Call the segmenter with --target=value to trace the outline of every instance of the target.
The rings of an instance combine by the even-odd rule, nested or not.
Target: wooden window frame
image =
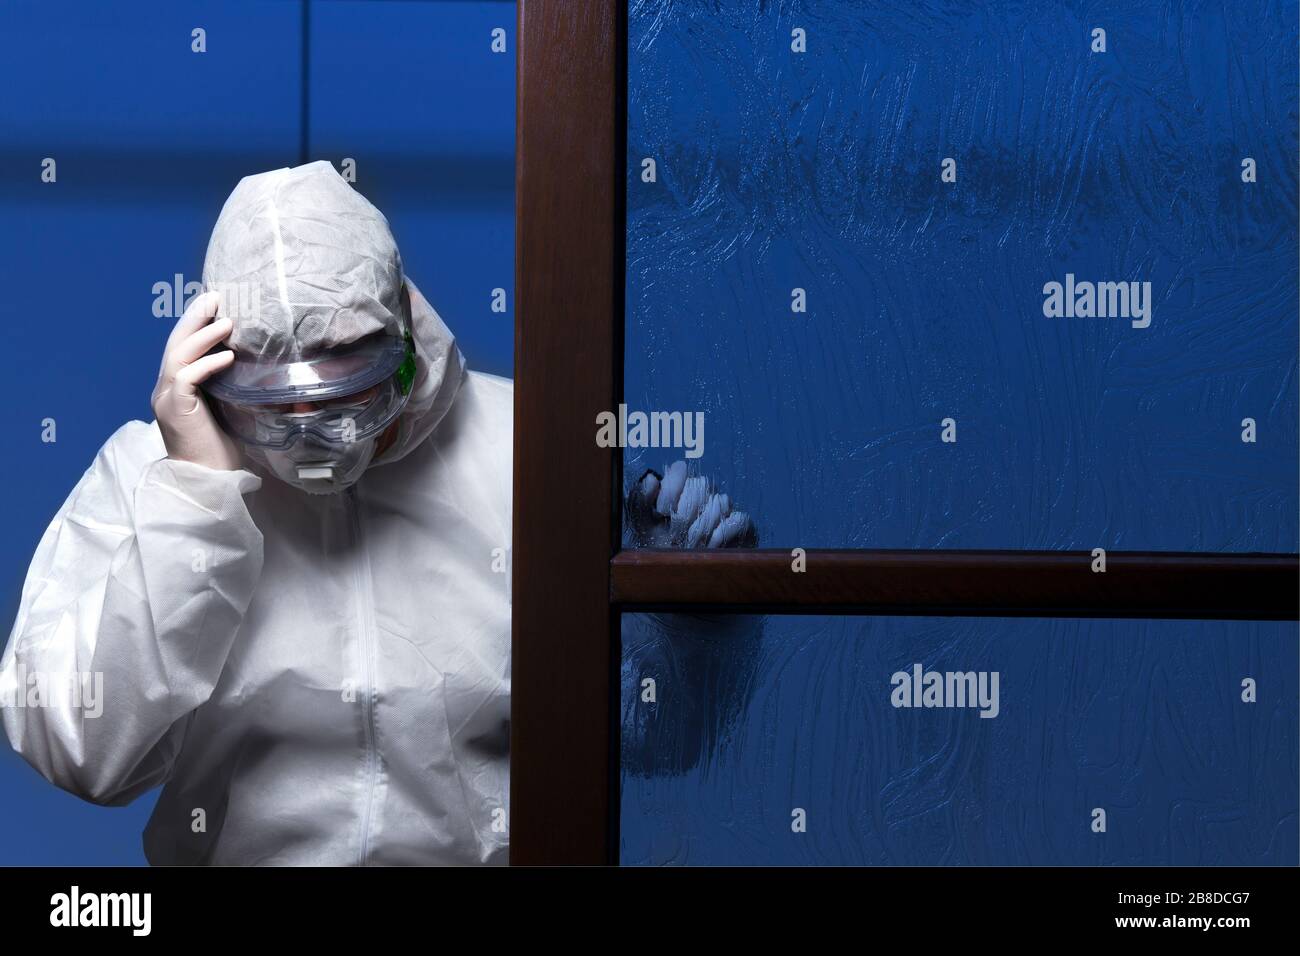
[[[516,284],[511,771],[511,864],[611,864],[617,862],[620,614],[637,610],[708,609],[734,612],[1286,620],[1300,619],[1300,556],[1293,554],[1107,552],[1107,573],[1091,574],[1089,552],[995,551],[878,551],[809,549],[806,574],[791,574],[789,550],[697,552],[621,549],[621,450],[595,446],[596,414],[617,407],[622,391],[626,199],[626,0],[517,0]]]

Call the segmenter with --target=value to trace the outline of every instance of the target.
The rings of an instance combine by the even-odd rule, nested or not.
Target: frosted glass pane
[[[621,861],[626,864],[1297,865],[1297,637],[1295,623],[831,617],[703,617],[684,615],[624,615],[622,671]],[[892,679],[920,665],[919,697],[898,698],[921,706],[895,706],[895,696],[910,687]],[[923,706],[928,703],[960,704],[965,681],[947,681],[947,673],[975,675],[974,706]],[[944,675],[941,696],[924,696],[929,672]],[[1097,809],[1105,811],[1105,832],[1093,832]],[[1253,704],[1242,699],[1247,678],[1255,682]]]
[[[771,546],[1292,551],[1297,548],[1297,6],[1268,0],[1155,6],[1141,0],[1094,5],[952,0],[812,0],[802,3],[629,2],[625,400],[629,411],[703,412],[704,452],[694,463],[756,517],[763,543]],[[1074,311],[1087,312],[1085,284],[1109,283],[1137,283],[1106,291],[1107,317],[1051,316],[1050,283],[1073,284]],[[624,462],[630,478],[682,456],[681,450],[628,447]],[[1104,29],[1106,49],[1094,53],[1093,29]]]

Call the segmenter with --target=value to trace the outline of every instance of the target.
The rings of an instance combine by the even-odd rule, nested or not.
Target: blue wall
[[[12,622],[27,564],[45,526],[104,440],[126,419],[151,419],[148,402],[172,316],[154,317],[155,282],[198,281],[209,231],[227,195],[241,176],[313,159],[357,160],[357,187],[388,215],[410,275],[456,333],[472,368],[512,375],[513,293],[514,4],[510,2],[360,2],[313,0],[306,18],[300,0],[120,0],[5,0],[0,11],[0,313],[9,352],[0,426],[14,441],[5,478],[6,543],[0,551],[0,606]],[[5,747],[0,755],[0,864],[143,864],[139,837],[153,798],[124,809],[99,809],[53,789]],[[507,290],[507,313],[490,312],[492,288]],[[57,183],[41,183],[41,161],[57,160]],[[207,53],[191,52],[191,30],[206,29]],[[506,30],[507,53],[491,52],[491,30]],[[45,418],[57,422],[57,442],[40,441]]]

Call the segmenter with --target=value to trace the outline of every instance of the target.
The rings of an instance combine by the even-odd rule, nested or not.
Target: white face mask
[[[300,440],[283,450],[246,445],[244,450],[253,460],[263,464],[278,478],[288,484],[310,494],[334,494],[342,491],[359,480],[375,455],[379,439],[372,438],[364,441],[341,444],[329,444]]]

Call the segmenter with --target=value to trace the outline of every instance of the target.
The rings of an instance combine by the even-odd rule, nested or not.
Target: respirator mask
[[[315,356],[304,356],[291,361],[266,362],[237,355],[233,364],[203,384],[214,413],[225,431],[241,444],[250,458],[290,485],[312,494],[335,494],[356,482],[374,458],[380,437],[405,408],[415,376],[415,351],[409,332],[402,338],[380,333]]]

